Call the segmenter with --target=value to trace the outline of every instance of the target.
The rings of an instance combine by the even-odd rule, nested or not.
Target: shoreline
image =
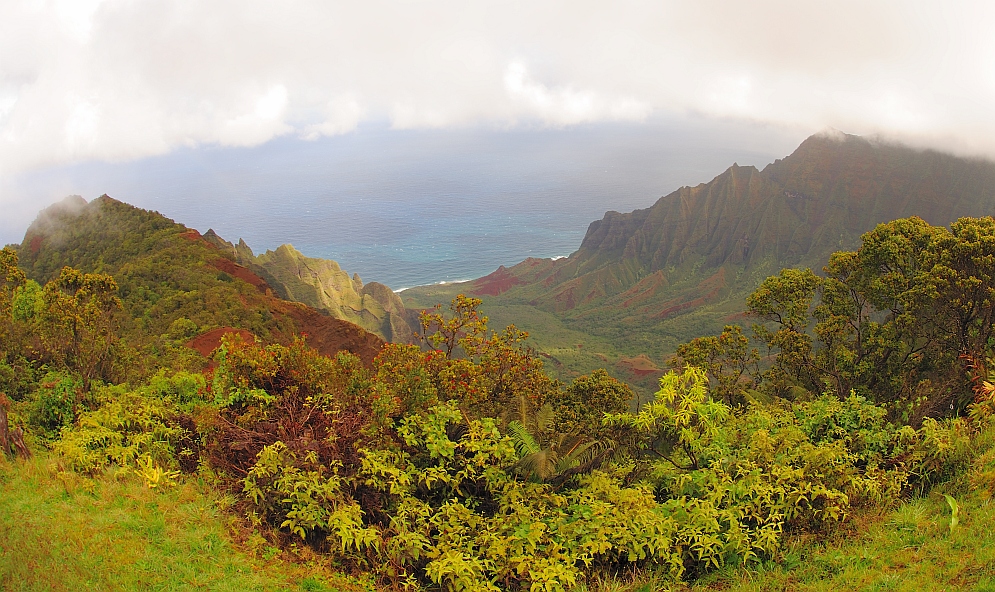
[[[472,282],[480,278],[469,278],[471,279],[451,280],[444,280],[431,283],[404,287],[392,290],[395,294],[399,294],[407,290],[423,287],[436,286],[451,284],[456,284]]]
[[[396,294],[400,294],[405,291],[410,289],[433,286],[438,286],[450,284],[456,284],[472,282],[492,274],[493,271],[477,278],[473,278],[453,280],[444,280],[423,284],[419,284],[411,286],[407,286],[391,290]],[[539,258],[536,259],[548,259],[552,261],[555,261],[568,258],[570,255],[560,255],[556,256]]]

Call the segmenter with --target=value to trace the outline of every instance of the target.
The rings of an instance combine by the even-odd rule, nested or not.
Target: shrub
[[[159,396],[152,389],[130,390],[122,386],[99,387],[96,393],[97,405],[95,409],[82,413],[76,425],[64,427],[61,432],[61,439],[54,444],[54,449],[73,471],[90,474],[97,473],[112,464],[123,467],[136,465],[138,459],[143,458],[164,466],[177,466],[182,442],[190,438],[190,430],[179,425],[176,419],[178,411],[172,402]]]
[[[31,424],[41,429],[44,435],[55,438],[61,429],[70,425],[74,422],[78,404],[81,400],[83,395],[83,385],[82,380],[68,373],[49,372],[42,380],[36,389],[29,397],[29,405],[28,418]]]

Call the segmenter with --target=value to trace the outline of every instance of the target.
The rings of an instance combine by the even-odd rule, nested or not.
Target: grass
[[[762,591],[806,591],[857,590],[880,591],[962,590],[995,591],[995,506],[986,495],[972,492],[959,498],[959,524],[951,530],[951,510],[942,494],[934,492],[927,497],[906,502],[891,512],[859,517],[850,532],[826,543],[795,541],[787,546],[780,560],[745,569],[727,569],[711,575],[690,589],[695,591],[722,590],[733,592]]]
[[[52,457],[43,452],[31,461],[9,461],[0,456],[0,589],[10,591],[109,590],[190,590],[245,591],[294,590],[351,592],[374,589],[335,572],[315,558],[271,548],[260,535],[241,536],[244,528],[220,509],[224,501],[199,479],[186,477],[174,488],[149,490],[133,473],[121,472],[92,479],[61,471]]]
[[[373,586],[335,572],[327,562],[303,549],[280,550],[270,545],[261,535],[250,533],[233,514],[225,512],[226,500],[197,477],[184,477],[175,488],[149,490],[133,472],[112,472],[94,479],[61,471],[54,459],[45,452],[29,462],[0,459],[0,589],[13,591],[46,590],[231,590],[240,592],[274,590],[370,592]],[[643,573],[594,583],[588,592],[713,592],[755,592],[766,591],[817,592],[841,590],[893,591],[946,590],[995,591],[995,448],[978,456],[967,473],[891,510],[868,509],[852,517],[848,527],[829,539],[790,537],[778,558],[746,567],[728,566],[691,584],[675,583]],[[959,519],[951,528],[954,506]],[[956,500],[952,507],[945,494]]]

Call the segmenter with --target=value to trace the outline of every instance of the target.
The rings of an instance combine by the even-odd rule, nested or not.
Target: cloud
[[[639,121],[656,114],[745,119],[815,130],[827,126],[964,152],[995,156],[995,4],[967,1],[842,0],[835,2],[776,0],[732,3],[718,0],[522,1],[335,2],[308,0],[276,3],[259,0],[54,0],[12,0],[0,4],[0,175],[84,160],[118,161],[165,153],[183,146],[250,146],[287,134],[309,139],[350,132],[366,120],[388,120],[394,128],[534,125],[559,127],[594,121]]]
[[[643,120],[651,113],[651,106],[636,99],[625,97],[607,99],[592,91],[578,91],[569,87],[550,89],[531,78],[525,65],[518,61],[513,61],[507,68],[504,79],[505,89],[513,103],[520,106],[543,121],[556,125],[569,125],[598,120]]]

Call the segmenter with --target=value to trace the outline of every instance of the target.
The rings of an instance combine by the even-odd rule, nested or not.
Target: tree
[[[121,302],[117,295],[118,286],[111,276],[102,274],[86,274],[69,267],[63,267],[59,276],[46,284],[43,291],[44,311],[39,320],[39,327],[44,349],[52,361],[62,365],[82,376],[85,391],[94,377],[106,377],[109,370],[111,349],[117,338],[114,313],[121,308]]]
[[[16,290],[25,284],[26,278],[24,273],[18,266],[18,257],[16,252],[7,246],[0,250],[0,343],[0,347],[10,343],[13,321],[13,301]],[[1,348],[0,357],[5,353]]]
[[[820,378],[814,367],[812,338],[807,329],[810,322],[810,309],[817,290],[823,281],[809,269],[783,269],[778,275],[766,278],[759,288],[746,299],[749,313],[764,322],[752,325],[756,337],[767,345],[769,354],[776,356],[772,367],[765,373],[764,382],[777,396],[790,396],[793,387],[817,392],[821,389]],[[767,325],[775,326],[772,331]]]
[[[439,401],[454,400],[465,410],[478,417],[492,417],[500,419],[503,425],[515,417],[522,421],[560,391],[559,384],[544,373],[542,361],[533,349],[526,345],[528,334],[511,325],[500,332],[488,331],[487,320],[478,310],[482,300],[467,297],[461,294],[450,303],[450,316],[442,315],[440,306],[436,306],[433,312],[423,311],[420,317],[423,341],[435,349],[428,358]]]
[[[726,325],[719,336],[699,337],[679,346],[676,351],[677,355],[671,365],[675,367],[692,366],[704,369],[708,374],[715,393],[730,406],[744,402],[743,392],[747,389],[755,387],[759,377],[759,353],[756,348],[749,348],[749,339],[742,333],[742,328],[736,325]]]
[[[833,253],[821,279],[808,270],[783,270],[780,275],[768,279],[746,300],[752,313],[766,323],[754,326],[757,337],[766,343],[775,360],[764,378],[769,389],[783,395],[796,385],[813,392],[829,390],[842,399],[855,391],[878,402],[890,405],[894,414],[914,423],[925,416],[963,410],[971,401],[970,375],[986,376],[985,362],[995,347],[995,221],[991,218],[961,218],[948,229],[933,226],[914,216],[886,223],[863,235],[859,250]],[[816,320],[810,335],[807,330],[812,320]]]

